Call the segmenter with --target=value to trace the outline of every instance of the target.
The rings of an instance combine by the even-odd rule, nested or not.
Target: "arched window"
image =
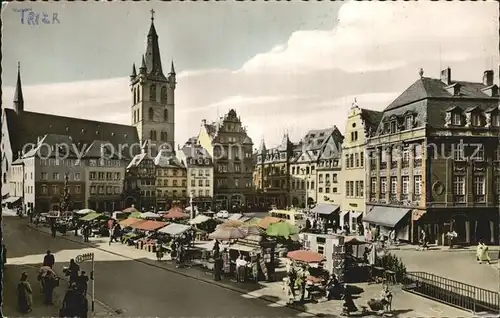
[[[152,107],[151,106],[148,110],[148,118],[149,120],[153,120],[154,118],[154,112]]]
[[[150,140],[155,141],[156,141],[156,131],[152,130],[150,132]]]
[[[161,141],[167,141],[167,133],[162,131],[161,134]]]
[[[165,118],[163,118],[165,122],[168,121],[168,110],[166,109],[164,109],[164,112],[163,117]]]
[[[133,93],[133,104],[135,105],[137,102],[137,92],[136,88],[134,88]]]
[[[167,102],[167,90],[166,86],[162,86],[161,91],[161,104],[166,104]]]
[[[156,85],[154,84],[152,84],[150,88],[150,101],[156,101]]]
[[[141,86],[137,87],[137,104],[139,102],[141,98],[140,95],[140,87]]]

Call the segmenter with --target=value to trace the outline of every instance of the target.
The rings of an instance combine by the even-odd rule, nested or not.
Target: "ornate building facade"
[[[215,206],[216,210],[220,210],[239,211],[247,208],[247,203],[253,201],[253,190],[252,183],[253,165],[254,165],[252,156],[253,150],[253,141],[247,134],[246,128],[242,126],[242,123],[235,110],[231,109],[228,113],[217,122],[208,125],[204,119],[198,138],[199,144],[208,151],[209,155],[213,158],[214,166],[214,186]]]
[[[421,69],[419,79],[390,104],[384,111],[383,116],[375,134],[368,140],[367,149],[370,160],[367,171],[368,183],[367,213],[364,220],[380,226],[382,231],[394,228],[398,237],[418,243],[422,229],[426,232],[428,240],[441,244],[447,243],[446,234],[454,230],[458,236],[456,241],[473,244],[482,240],[488,243],[497,242],[498,209],[500,194],[500,165],[498,154],[499,119],[498,114],[498,87],[493,82],[493,71],[485,71],[481,82],[453,81],[450,68],[441,71],[441,79],[424,77]]]
[[[284,134],[281,142],[277,147],[267,149],[263,139],[256,155],[256,159],[254,171],[254,185],[256,192],[256,204],[261,207],[266,207],[275,206],[282,209],[290,205],[290,177],[289,173],[290,169],[290,163],[293,153],[293,144],[289,139],[288,134]]]
[[[343,137],[336,126],[331,128],[319,130],[312,130],[307,133],[300,143],[293,148],[293,156],[290,165],[290,172],[291,204],[294,206],[300,206],[311,205],[318,202],[318,176],[317,169],[320,162],[322,167],[322,176],[329,175],[333,179],[334,175],[338,175],[340,171],[339,167],[335,167],[326,163],[330,160],[340,159],[341,146]],[[333,187],[329,187],[329,193],[325,193],[327,187],[324,182],[321,186],[321,201],[324,201],[325,194],[329,194],[328,198],[332,198],[327,203],[340,205],[341,192],[337,186],[337,193],[331,193]]]

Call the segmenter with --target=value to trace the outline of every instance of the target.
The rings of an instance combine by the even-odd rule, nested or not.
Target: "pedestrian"
[[[223,273],[226,278],[230,276],[231,269],[230,256],[228,251],[227,248],[225,248],[222,253],[221,260],[222,258]]]
[[[428,250],[429,249],[427,241],[427,237],[426,233],[424,229],[422,229],[421,232],[421,236],[422,250],[426,250],[426,249]]]
[[[22,313],[30,313],[32,310],[32,306],[33,302],[32,297],[33,292],[30,284],[27,279],[29,279],[25,271],[21,275],[20,281],[18,284],[18,303],[19,311]]]
[[[245,260],[243,255],[240,255],[239,259],[236,261],[238,277],[238,281],[243,283],[244,282],[246,281],[246,275],[247,265],[247,261]]]
[[[88,285],[89,277],[87,276],[85,271],[81,271],[81,272],[76,281],[76,290],[80,292],[82,295],[86,295],[88,289]]]
[[[53,272],[48,271],[44,277],[41,279],[43,280],[42,287],[43,285],[44,303],[47,305],[53,305],[53,292],[57,285],[57,279],[54,274]]]
[[[170,256],[171,260],[176,260],[177,256],[177,244],[175,239],[176,238],[172,239],[170,246]]]
[[[213,255],[214,259],[219,257],[220,251],[220,242],[217,240],[216,239],[214,244],[213,251]]]
[[[47,250],[45,257],[44,255],[43,265],[41,266],[47,266],[51,268],[53,268],[53,267],[55,263],[55,258],[53,254],[52,255],[50,250]]]
[[[258,257],[255,257],[255,258],[251,263],[252,277],[254,282],[257,283],[258,283],[259,275],[259,270],[258,265],[259,267],[258,261]]]
[[[70,260],[69,269],[69,284],[76,283],[76,282],[79,275],[80,267],[73,259]]]
[[[84,227],[84,234],[83,232],[84,236],[84,242],[89,242],[89,237],[91,233],[91,228],[90,224],[86,224]]]
[[[56,235],[57,230],[54,222],[52,220],[51,225],[51,235],[53,239],[54,237],[55,239]]]
[[[156,253],[157,261],[162,261],[163,255],[163,248],[161,244],[157,244],[156,247]]]
[[[346,235],[350,235],[350,227],[347,221],[346,223],[345,221],[344,226],[344,231]]]
[[[290,281],[290,277],[285,277],[283,280],[283,290],[285,293],[287,300],[287,304],[293,304],[295,300],[295,297],[293,289],[289,286],[291,285]]]
[[[222,279],[221,277],[223,262],[222,257],[219,257],[214,260],[214,279],[215,281],[219,281]]]
[[[64,297],[62,304],[62,306],[59,313],[59,317],[77,317],[78,315],[79,304],[81,297],[80,293],[77,291],[76,284],[72,283],[71,283]]]
[[[304,265],[301,270],[299,276],[300,281],[301,299],[302,303],[305,299],[306,293],[306,288],[307,280],[310,275],[306,265]]]
[[[347,316],[349,316],[351,312],[355,312],[358,310],[354,302],[351,294],[347,287],[348,286],[344,286],[344,293],[343,300],[344,298],[343,309],[343,313]]]
[[[481,246],[480,253],[479,264],[482,264],[482,262],[487,262],[485,263],[490,264],[491,260],[489,256],[489,250],[488,246],[485,245],[483,241],[479,241],[481,242],[479,243]]]

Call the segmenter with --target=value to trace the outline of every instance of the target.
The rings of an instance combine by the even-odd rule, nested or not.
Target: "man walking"
[[[53,267],[55,263],[55,258],[53,254],[52,255],[50,250],[47,250],[45,257],[44,255],[43,266],[47,266],[51,268],[53,268]]]

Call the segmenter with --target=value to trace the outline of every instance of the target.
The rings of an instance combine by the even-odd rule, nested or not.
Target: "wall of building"
[[[36,175],[36,170],[38,163],[39,165],[40,160],[34,157],[24,159],[24,178],[23,182],[24,186],[24,197],[23,204],[24,206],[33,208],[35,207],[36,189],[35,184],[37,173]]]
[[[193,198],[200,197],[213,197],[213,167],[193,166],[187,168],[187,194],[193,193]]]
[[[125,163],[119,160],[103,160],[98,166],[91,164],[87,159],[84,169],[85,195],[85,207],[95,209],[101,212],[107,211],[110,212],[120,209],[119,203],[121,200],[121,196],[123,188],[123,181],[125,173]]]

